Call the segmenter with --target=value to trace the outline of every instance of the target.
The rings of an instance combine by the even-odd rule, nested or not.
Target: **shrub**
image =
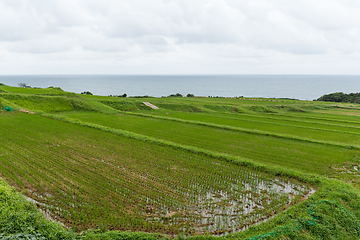
[[[52,89],[63,91],[60,87],[57,87],[51,86],[47,88]]]
[[[127,94],[125,93],[122,95],[107,95],[110,97],[122,97],[126,98],[127,96]]]
[[[145,96],[131,96],[131,98],[149,98],[149,96],[147,95],[143,95]]]
[[[357,103],[360,103],[360,93],[354,93],[346,94],[342,92],[337,92],[333,93],[324,95],[317,99],[317,101],[321,101],[338,102]]]
[[[81,92],[81,94],[88,95],[94,95],[89,91],[83,91],[85,92]]]
[[[167,97],[183,97],[183,95],[179,93],[175,93],[177,94],[172,94]]]
[[[195,97],[194,94],[190,94],[191,93],[187,94],[186,98],[187,97]]]

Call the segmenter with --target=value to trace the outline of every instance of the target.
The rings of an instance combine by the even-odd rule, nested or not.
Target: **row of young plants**
[[[228,235],[228,238],[239,238],[243,239],[247,236],[255,235],[261,233],[265,233],[276,226],[278,226],[294,222],[293,216],[300,216],[300,219],[296,220],[296,223],[303,224],[299,234],[297,229],[292,229],[284,234],[291,237],[300,236],[301,239],[311,238],[314,236],[322,239],[325,237],[336,236],[341,237],[337,239],[353,239],[357,234],[356,230],[351,232],[344,231],[342,228],[344,219],[350,220],[345,216],[333,216],[332,214],[322,215],[324,220],[325,221],[318,221],[316,225],[307,225],[305,220],[310,218],[307,213],[307,208],[319,199],[327,198],[332,199],[346,207],[357,216],[359,216],[359,209],[357,208],[359,201],[358,192],[349,186],[338,181],[332,181],[312,176],[307,176],[302,174],[287,170],[258,165],[252,162],[245,161],[242,159],[236,158],[235,163],[243,165],[250,165],[263,171],[269,171],[276,174],[281,175],[283,174],[289,176],[289,175],[307,182],[316,183],[320,186],[319,192],[313,196],[310,200],[303,204],[299,204],[292,208],[284,215],[281,214],[272,221],[263,224],[259,226],[250,227],[249,230],[233,235]],[[217,153],[211,153],[215,156],[229,160],[229,156],[224,156],[220,157]],[[356,226],[358,220],[351,219],[352,226]],[[333,224],[340,227],[336,229],[332,228]],[[323,232],[324,226],[327,231]],[[186,150],[191,151],[191,149],[185,148]],[[95,128],[99,126],[91,126]],[[109,129],[101,129],[107,131]],[[150,139],[142,139],[148,141]],[[308,235],[309,231],[312,235]]]
[[[355,117],[353,116],[347,116],[340,121],[336,121],[339,119],[334,118],[335,114],[328,114],[324,113],[320,114],[309,113],[303,114],[247,114],[244,113],[240,114],[214,113],[209,114],[205,113],[189,114],[184,112],[174,111],[163,111],[151,111],[153,112],[146,111],[148,114],[164,116],[165,114],[171,116],[178,118],[181,118],[189,120],[197,120],[204,121],[205,119],[222,118],[226,118],[253,121],[264,121],[269,123],[273,123],[288,124],[297,126],[310,127],[313,123],[316,127],[316,129],[320,128],[329,129],[337,129],[342,130],[337,127],[348,128],[348,131],[353,128],[357,129],[359,127],[359,123],[353,118],[347,119],[350,117]],[[309,119],[305,119],[306,115]],[[310,116],[314,116],[310,118]],[[234,124],[230,124],[231,126]]]
[[[341,186],[344,187],[340,189],[341,184],[337,183],[332,184],[328,183],[324,184],[319,192],[320,196],[318,195],[315,196],[309,201],[312,202],[316,200],[316,198],[327,197],[331,198],[329,191],[333,192],[337,194],[337,196],[333,196],[331,197],[342,204],[346,203],[347,205],[350,200],[351,204],[346,207],[349,207],[353,213],[354,209],[354,206],[356,206],[356,201],[358,201],[355,193],[355,195],[354,196],[354,191],[345,186]],[[306,232],[310,232],[317,236],[323,236],[330,233],[331,234],[337,234],[340,238],[337,239],[353,239],[351,238],[357,235],[352,235],[350,234],[346,235],[347,233],[343,231],[340,231],[334,232],[334,229],[329,229],[329,231],[325,233],[320,231],[316,232],[316,228],[309,228],[309,226],[305,227]],[[249,236],[249,231],[252,231],[252,235],[254,235],[255,231],[258,233],[265,232],[270,227],[267,227],[260,229],[257,227],[253,228],[250,228],[250,230],[244,233],[241,233],[235,236],[242,238],[248,234],[247,236]],[[280,225],[290,221],[291,216],[289,217],[288,215],[288,219],[286,221],[282,219],[281,220],[277,219],[277,221],[275,218],[276,225]],[[291,209],[290,211],[295,209],[299,210],[300,209],[304,209],[304,211],[306,211],[304,207],[296,206],[297,207]],[[343,219],[336,219],[335,217],[335,222],[336,224],[342,226],[341,220],[339,224],[336,222]],[[322,229],[320,228],[326,226],[324,225],[318,224],[316,226],[320,226],[317,230]],[[332,214],[327,214],[329,215],[325,215],[325,217],[327,217]],[[305,235],[302,235],[302,237],[306,237],[306,233]],[[327,227],[332,227],[329,225],[327,225]],[[234,234],[230,236],[234,237]],[[336,184],[340,186],[334,186],[336,185]],[[341,197],[339,201],[339,199],[340,195]],[[339,235],[341,234],[346,234],[344,235]],[[271,225],[274,227],[275,225]],[[292,233],[290,234],[294,234],[296,233]],[[262,226],[266,225],[263,224]],[[351,200],[348,199],[353,199]]]
[[[293,214],[298,215],[302,208],[304,217],[295,221],[296,224],[300,224],[302,228],[294,228],[289,231],[285,232],[285,234],[293,238],[299,235],[298,230],[301,230],[300,238],[305,239],[314,237],[318,237],[319,239],[323,239],[327,237],[340,237],[336,239],[352,239],[359,234],[358,228],[359,224],[358,219],[350,217],[346,214],[334,216],[335,215],[328,212],[324,215],[322,215],[322,220],[318,221],[314,224],[309,224],[306,220],[312,217],[307,215],[307,208],[313,203],[320,199],[327,198],[331,199],[344,206],[350,208],[355,215],[359,216],[359,198],[358,191],[351,187],[338,181],[333,181],[311,177],[309,178],[302,174],[296,173],[294,175],[288,170],[282,170],[276,174],[282,174],[296,176],[305,181],[314,183],[320,181],[321,190],[319,191],[318,195],[312,197],[312,199],[305,204],[300,204],[293,208],[292,209],[285,218],[276,218],[275,221],[270,221],[269,225],[273,227],[281,225],[285,222],[293,222]],[[249,233],[260,233],[265,231],[267,223],[260,225],[264,227],[253,227],[247,232],[234,235],[229,235],[230,238],[237,237],[241,238],[245,236]],[[248,164],[248,161],[241,159],[241,164]],[[275,168],[260,166],[261,169],[263,167],[268,170]],[[259,167],[259,165],[253,163],[250,165]],[[346,228],[352,228],[349,233]],[[218,156],[215,152],[211,154]],[[225,159],[229,160],[227,155]],[[346,222],[351,224],[343,224]],[[312,235],[308,235],[309,231]]]
[[[159,113],[154,112],[150,115],[155,115],[166,116],[174,118],[179,118],[184,120],[197,121],[221,125],[251,129],[256,129],[264,131],[284,134],[284,133],[300,137],[304,137],[322,141],[341,142],[351,144],[360,144],[360,126],[345,126],[334,124],[332,124],[330,128],[328,125],[314,122],[286,121],[282,121],[278,119],[274,120],[270,117],[263,116],[260,118],[257,116],[246,115],[240,114],[242,115],[208,114],[192,114],[179,112],[165,113],[163,111]],[[140,114],[139,116],[147,117],[147,114]]]
[[[296,205],[284,212],[279,214],[269,221],[258,225],[251,226],[245,231],[220,237],[205,236],[189,237],[187,239],[280,239],[357,239],[359,236],[359,221],[357,220],[360,215],[359,208],[359,192],[347,184],[334,180],[322,179],[318,185],[319,187],[318,192],[316,193],[305,202]],[[0,179],[0,220],[1,226],[0,231],[0,235],[4,239],[28,238],[35,239],[127,239],[167,239],[165,235],[133,232],[123,232],[113,231],[107,232],[102,228],[97,229],[84,232],[80,235],[74,233],[63,228],[59,225],[49,221],[39,212],[32,203],[26,200],[12,188]],[[325,200],[330,201],[330,204],[321,204]],[[183,239],[181,234],[177,239]]]
[[[124,115],[108,115],[98,114],[80,113],[78,114],[69,114],[70,117],[80,119],[84,122],[93,123],[116,129],[121,129],[157,138],[179,143],[185,145],[191,145],[199,148],[206,149],[238,156],[245,158],[251,159],[268,164],[274,164],[301,169],[305,171],[316,173],[326,174],[329,170],[328,166],[334,164],[340,164],[346,162],[351,162],[358,150],[344,147],[332,146],[321,144],[311,144],[311,143],[251,134],[235,131],[208,127],[174,121],[169,121],[162,119],[148,118],[144,118],[140,116]]]
[[[185,231],[189,233],[200,232],[222,233],[225,231],[232,232],[272,215],[279,209],[285,208],[292,200],[288,198],[288,192],[279,192],[285,189],[284,185],[289,184],[287,179],[279,178],[277,182],[272,181],[273,176],[262,172],[255,172],[245,167],[238,167],[228,163],[223,163],[211,157],[199,156],[183,152],[180,145],[175,151],[172,144],[167,147],[146,143],[142,144],[134,140],[128,140],[107,134],[96,140],[88,140],[88,135],[95,134],[93,130],[83,136],[87,129],[64,123],[57,123],[55,129],[51,127],[56,121],[46,118],[21,114],[15,114],[9,127],[26,120],[28,128],[23,129],[4,128],[1,133],[1,141],[10,143],[0,148],[4,155],[1,159],[0,171],[4,177],[33,199],[36,204],[55,219],[80,230],[84,230],[102,224],[106,225],[109,229],[155,231],[173,234]],[[303,197],[310,187],[295,184],[301,191],[293,189],[293,196]],[[240,212],[244,207],[249,208],[247,213]],[[257,189],[257,185],[263,185],[262,192]],[[53,137],[44,137],[53,133]],[[229,192],[223,192],[225,188]]]
[[[127,114],[145,117],[151,118],[155,118],[169,121],[173,121],[204,126],[214,128],[236,131],[252,134],[259,135],[268,136],[276,138],[280,138],[298,141],[327,145],[339,147],[352,148],[356,149],[360,149],[360,145],[347,144],[340,142],[333,142],[325,140],[321,140],[313,139],[306,137],[302,137],[290,134],[280,133],[275,133],[272,131],[266,131],[254,129],[239,127],[235,127],[227,125],[223,125],[205,122],[201,121],[187,120],[176,118],[166,117],[162,116],[158,116],[147,114],[136,113],[132,112],[125,114]]]
[[[336,114],[330,114],[332,113],[327,114],[322,112],[320,113],[316,113],[318,112],[314,111],[306,114],[299,114],[289,113],[283,114],[285,113],[276,114],[277,119],[278,118],[293,118],[298,119],[302,121],[310,121],[308,120],[327,124],[325,123],[332,124],[336,124],[360,126],[356,116]],[[271,115],[274,116],[274,114]]]

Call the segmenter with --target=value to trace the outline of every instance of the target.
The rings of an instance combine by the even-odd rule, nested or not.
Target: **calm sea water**
[[[21,82],[34,87],[46,87],[53,86],[60,87],[66,91],[79,93],[83,91],[89,91],[97,95],[120,95],[127,92],[128,96],[147,95],[157,97],[165,96],[176,93],[180,93],[184,95],[191,93],[197,96],[218,96],[231,97],[236,96],[257,97],[294,98],[304,100],[312,100],[329,93],[336,92],[360,92],[360,76],[308,75],[172,75],[161,75],[157,76],[153,75],[24,75],[18,76],[0,76],[0,83],[12,86],[16,86]]]

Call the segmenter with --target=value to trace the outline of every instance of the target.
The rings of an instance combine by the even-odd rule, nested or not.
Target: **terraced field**
[[[313,192],[310,186],[288,178],[280,177],[224,162],[210,157],[200,156],[171,148],[138,141],[84,127],[23,113],[2,114],[0,121],[2,127],[0,131],[0,141],[9,143],[0,147],[0,174],[34,201],[49,215],[65,224],[83,230],[105,223],[110,229],[154,231],[175,234],[179,231],[220,234],[226,232],[235,232],[244,228],[253,223],[266,219]],[[26,128],[16,128],[26,123]]]
[[[118,114],[106,115],[99,113],[70,113],[65,115],[88,122],[94,123],[113,128],[117,128],[175,142],[181,144],[195,146],[201,148],[242,157],[263,163],[287,167],[313,173],[330,174],[332,165],[340,165],[345,162],[350,162],[359,155],[359,149],[351,149],[337,144],[336,142],[332,145],[322,144],[322,141],[310,143],[300,138],[281,138],[276,135],[270,135],[253,132],[248,132],[241,130],[233,130],[218,128],[183,122],[171,121],[163,119],[151,118],[126,114]],[[339,133],[339,139],[342,135],[346,140],[348,136],[352,137],[355,135]],[[283,133],[280,128],[273,127],[272,133],[278,132]],[[322,131],[315,136],[321,136],[327,135],[328,131]],[[300,133],[306,132],[301,128],[295,129]],[[244,129],[240,119],[237,123]],[[265,128],[267,124],[259,126]],[[305,133],[304,136],[309,137]]]
[[[253,237],[257,239],[268,236],[290,239],[347,239],[355,239],[360,233],[359,217],[360,213],[360,124],[357,105],[299,101],[286,99],[206,98],[149,98],[141,99],[75,95],[56,88],[27,90],[0,85],[0,102],[13,107],[14,113],[0,111],[0,176],[22,193],[48,216],[79,232],[94,229],[164,233],[161,238],[184,234],[189,236],[201,234],[221,235],[225,238],[243,239]],[[161,109],[155,110],[148,108],[143,102],[153,103]],[[28,115],[27,110],[35,113]]]

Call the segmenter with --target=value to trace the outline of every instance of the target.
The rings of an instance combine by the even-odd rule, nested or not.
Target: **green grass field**
[[[81,95],[65,92],[57,88],[40,89],[0,86],[0,102],[13,108],[14,112],[0,111],[0,176],[31,200],[36,206],[53,219],[82,235],[68,232],[68,239],[98,239],[167,238],[185,235],[189,238],[209,238],[213,235],[225,238],[246,239],[259,235],[257,239],[273,238],[278,239],[358,239],[360,232],[359,220],[360,214],[360,108],[353,104],[339,104],[282,99],[222,98],[123,98]],[[22,229],[27,234],[26,227],[14,232],[0,229],[0,234],[15,236]],[[151,102],[161,109],[153,110],[142,102]],[[168,235],[151,235],[143,233],[126,233],[122,231],[155,233]],[[34,114],[23,113],[23,110],[33,111]],[[50,234],[35,230],[39,234]],[[7,218],[7,224],[13,223]]]

